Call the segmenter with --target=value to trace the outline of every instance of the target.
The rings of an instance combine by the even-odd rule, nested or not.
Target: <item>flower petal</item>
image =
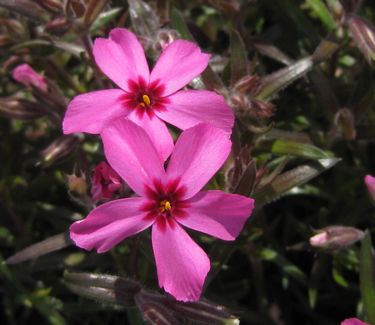
[[[125,198],[127,199],[114,200],[99,206],[95,209],[83,220],[73,223],[70,227],[70,236],[77,246],[87,250],[96,249],[99,254],[109,250],[124,239],[140,232],[152,225],[153,219],[144,217],[145,213],[141,210],[143,205],[147,203],[147,200],[143,198]]]
[[[122,49],[124,53],[124,59],[126,59],[128,66],[135,70],[139,76],[143,78],[148,83],[150,74],[149,68],[142,45],[140,43],[137,38],[135,34],[126,29],[122,28],[114,28],[110,33],[110,38],[114,41],[119,44]]]
[[[145,190],[145,186],[153,187],[153,181],[166,178],[162,160],[151,140],[144,130],[133,122],[125,118],[113,123],[103,130],[101,135],[103,140],[105,156],[112,167],[136,193],[142,196],[146,194]]]
[[[159,153],[164,162],[170,155],[173,150],[174,145],[172,137],[167,127],[163,121],[159,119],[156,115],[149,116],[148,114],[144,114],[141,116],[135,111],[129,114],[128,118],[138,125],[142,127],[149,136],[155,147]]]
[[[183,40],[176,40],[168,46],[166,48],[161,54],[154,68],[151,73],[150,82],[161,81],[159,82],[165,86],[163,96],[170,95],[183,87],[200,74],[207,66],[209,61],[210,55],[201,52],[200,48],[195,44],[191,42]]]
[[[201,122],[205,122],[210,123],[214,126],[222,129],[230,134],[234,123],[234,115],[231,109],[225,101],[223,96],[211,91],[197,90],[189,90],[185,91],[180,91],[168,97],[170,102],[164,111],[155,111],[155,114],[167,122],[183,130],[191,127]]]
[[[222,191],[204,191],[200,192],[190,199],[185,201],[189,206],[185,209],[186,215],[175,218],[179,223],[187,227],[210,235],[225,240],[233,240],[238,236],[247,220],[250,216],[254,207],[254,199],[239,195],[226,193]]]
[[[63,132],[66,134],[77,132],[85,132],[95,134],[102,132],[103,125],[110,121],[123,115],[126,116],[128,111],[121,102],[121,97],[124,93],[124,91],[117,89],[110,89],[106,90],[101,90],[78,95],[69,103],[63,122]]]
[[[95,41],[93,48],[93,53],[97,64],[104,73],[115,83],[124,90],[130,92],[132,88],[129,83],[136,82],[142,77],[146,83],[148,81],[148,76],[144,76],[145,73],[143,64],[144,52],[140,53],[139,54],[137,48],[133,48],[135,40],[131,41],[131,38],[122,35],[121,43],[118,43],[120,38],[117,31],[114,33],[116,41],[111,39],[97,38]],[[130,44],[128,47],[124,47],[125,39],[130,40]],[[140,59],[137,58],[137,53],[142,58]]]
[[[155,223],[152,229],[152,242],[154,254],[156,262],[159,286],[164,288],[164,290],[174,296],[177,300],[184,301],[195,301],[199,299],[206,276],[210,268],[210,261],[206,254],[190,237],[178,224],[171,219],[167,222],[162,219]]]
[[[177,141],[173,152],[171,156],[167,171],[168,179],[171,180],[180,179],[180,184],[185,187],[184,199],[189,198],[196,194],[212,177],[224,163],[231,149],[231,142],[227,133],[220,129],[213,127],[208,124],[202,123],[188,129],[181,134]]]

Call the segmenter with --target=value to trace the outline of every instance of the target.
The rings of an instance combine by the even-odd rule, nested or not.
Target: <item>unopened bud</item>
[[[44,164],[49,165],[64,158],[74,151],[78,147],[79,139],[74,135],[64,135],[54,141],[45,149],[41,153],[42,158]]]
[[[61,36],[62,35],[68,31],[72,24],[72,21],[68,21],[66,17],[59,17],[55,19],[54,19],[47,23],[47,24],[45,27],[45,31],[57,35]]]
[[[36,2],[42,7],[48,11],[50,12],[57,13],[61,12],[63,9],[61,2],[62,1],[52,0],[33,0]]]
[[[6,35],[0,35],[0,47],[6,46],[7,45],[11,43],[10,37]]]
[[[14,98],[10,97],[11,98],[0,98],[0,114],[8,118],[14,119],[25,120],[23,121],[33,120],[41,117],[45,115],[45,113],[37,103],[23,99]]]
[[[74,175],[76,174],[72,174],[66,176],[68,187],[70,191],[78,194],[79,195],[85,195],[87,192],[87,182],[85,177],[83,176],[85,175],[80,176]]]
[[[221,11],[226,14],[233,15],[238,13],[240,9],[240,2],[237,0],[208,0],[208,3],[213,7]]]
[[[12,73],[12,77],[17,81],[22,84],[26,86],[34,86],[34,87],[39,89],[44,92],[47,92],[48,87],[46,82],[43,76],[39,74],[34,70],[27,64],[21,64],[14,69]]]
[[[233,88],[233,91],[245,94],[252,94],[256,95],[258,92],[261,82],[260,84],[261,79],[259,76],[255,75],[247,75],[236,82]]]
[[[310,246],[316,247],[335,250],[347,248],[363,238],[364,236],[364,232],[358,229],[352,227],[338,226],[331,226],[318,230],[316,235],[312,236],[310,239]]]
[[[0,18],[0,25],[5,27],[9,35],[12,36],[18,37],[23,35],[24,31],[24,29],[21,23],[18,21],[14,19],[10,19]]]
[[[195,321],[199,323],[210,324],[220,324],[237,325],[240,323],[238,318],[232,315],[224,306],[218,305],[202,300],[201,301],[184,303],[182,302],[177,302],[171,306],[176,312],[185,318]]]
[[[348,141],[354,140],[356,136],[356,131],[355,126],[354,117],[351,111],[347,108],[343,108],[339,109],[335,116],[334,123],[338,129],[344,139]]]
[[[371,62],[371,60],[375,60],[375,27],[368,22],[368,21],[363,18],[358,16],[352,15],[348,20],[348,25],[352,35],[353,40],[357,46],[369,62]]]
[[[357,318],[349,318],[351,319],[346,319],[340,324],[343,325],[371,325],[362,321]]]
[[[135,300],[138,307],[147,323],[151,324],[160,325],[173,325],[179,323],[177,319],[173,314],[174,313],[163,305],[163,304],[156,301],[144,301],[142,298],[142,293],[135,295]]]
[[[375,177],[374,177],[370,175],[366,175],[365,178],[365,183],[367,187],[369,194],[373,202],[375,203]]]

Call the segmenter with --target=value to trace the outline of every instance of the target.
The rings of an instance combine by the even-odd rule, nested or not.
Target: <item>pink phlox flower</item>
[[[120,89],[110,89],[91,92],[76,96],[69,104],[63,123],[63,130],[65,134],[76,132],[85,132],[95,134],[100,134],[104,126],[112,121],[125,116],[146,130],[164,161],[170,154],[173,149],[173,140],[164,122],[170,123],[180,129],[184,130],[202,122],[210,123],[230,134],[234,121],[233,112],[226,103],[223,97],[212,91],[200,90],[190,90],[178,91],[196,77],[207,67],[210,55],[201,52],[196,44],[183,40],[177,40],[173,42],[164,49],[150,74],[144,50],[134,34],[126,29],[116,28],[111,31],[108,39],[96,38],[93,48],[93,54],[97,64],[100,68]]]
[[[210,267],[209,258],[202,249],[191,239],[182,226],[225,240],[235,240],[253,211],[254,199],[217,190],[200,191],[225,162],[231,148],[231,143],[227,133],[208,124],[199,124],[183,132],[177,140],[166,170],[162,160],[151,140],[142,128],[126,118],[113,123],[101,133],[107,160],[128,185],[133,189],[137,196],[111,201],[96,208],[83,220],[73,223],[70,228],[70,236],[76,245],[87,250],[96,249],[98,253],[106,252],[126,238],[152,227],[152,245],[156,263],[159,286],[179,300],[186,301],[198,300],[201,294],[203,284]]]
[[[345,319],[342,323],[341,321],[341,325],[371,325],[362,321],[357,318],[351,318],[349,319]]]
[[[111,199],[115,193],[120,189],[122,185],[122,181],[120,177],[107,163],[103,161],[95,167],[92,179],[91,195],[94,202],[97,202],[104,199]]]
[[[43,92],[47,92],[48,87],[44,77],[40,74],[39,74],[34,70],[33,70],[31,66],[27,64],[22,64],[18,66],[12,71],[12,77],[18,82],[26,86],[33,86],[37,88]]]
[[[375,201],[375,177],[374,177],[370,175],[366,175],[364,180],[371,198],[373,201],[374,203]]]

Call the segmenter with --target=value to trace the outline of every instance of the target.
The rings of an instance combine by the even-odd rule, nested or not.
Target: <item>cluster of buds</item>
[[[348,248],[358,241],[362,240],[364,236],[364,232],[358,229],[351,227],[341,226],[335,225],[337,226],[329,226],[317,231],[315,235],[310,238],[310,245],[314,247],[332,250],[336,250]]]
[[[255,119],[267,119],[271,117],[274,113],[275,109],[274,105],[269,102],[257,99],[256,97],[259,92],[261,88],[261,78],[255,74],[250,76],[246,76],[240,79],[233,87],[230,98],[232,106],[235,110],[237,116],[242,117],[250,116]]]

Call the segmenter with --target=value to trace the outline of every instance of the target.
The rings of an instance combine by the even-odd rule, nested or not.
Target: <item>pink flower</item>
[[[163,159],[167,158],[173,149],[173,140],[164,122],[167,122],[183,130],[191,127],[201,122],[207,122],[230,133],[234,120],[233,114],[223,97],[214,92],[202,90],[190,90],[178,91],[201,73],[207,66],[209,59],[209,55],[201,52],[198,46],[191,42],[183,40],[176,40],[164,49],[150,74],[144,51],[134,34],[125,29],[115,28],[110,33],[109,39],[98,38],[94,42],[93,53],[97,64],[108,77],[121,88],[96,91],[76,96],[69,104],[63,123],[63,129],[65,134],[76,132],[85,132],[95,134],[101,133],[105,124],[118,118],[127,116],[131,120],[145,129]]]
[[[105,199],[111,199],[114,193],[120,189],[121,185],[121,178],[107,163],[103,161],[95,168],[94,173],[92,180],[91,194],[94,201],[95,202]]]
[[[199,299],[205,278],[210,268],[209,258],[201,248],[191,239],[182,226],[196,230],[224,240],[233,240],[238,236],[254,207],[254,200],[240,195],[226,193],[218,190],[200,191],[222,165],[230,152],[231,144],[227,133],[208,124],[199,124],[183,132],[177,141],[169,161],[168,168],[164,169],[163,162],[152,142],[143,129],[127,119],[123,119],[112,124],[102,132],[105,154],[109,162],[113,167],[138,196],[134,197],[110,201],[94,209],[84,220],[73,223],[70,228],[70,235],[76,245],[87,250],[96,249],[98,253],[106,252],[126,238],[138,233],[152,226],[152,243],[157,269],[159,285],[180,301],[193,301]]]
[[[14,69],[12,73],[12,77],[17,81],[22,84],[26,86],[33,86],[44,92],[47,92],[48,87],[46,82],[43,76],[39,74],[34,70],[27,64],[21,64]]]
[[[362,321],[356,318],[349,318],[351,319],[346,319],[340,324],[343,325],[369,325],[369,324]]]
[[[366,175],[364,180],[371,198],[373,201],[374,203],[375,201],[375,177],[374,177],[370,175]]]

